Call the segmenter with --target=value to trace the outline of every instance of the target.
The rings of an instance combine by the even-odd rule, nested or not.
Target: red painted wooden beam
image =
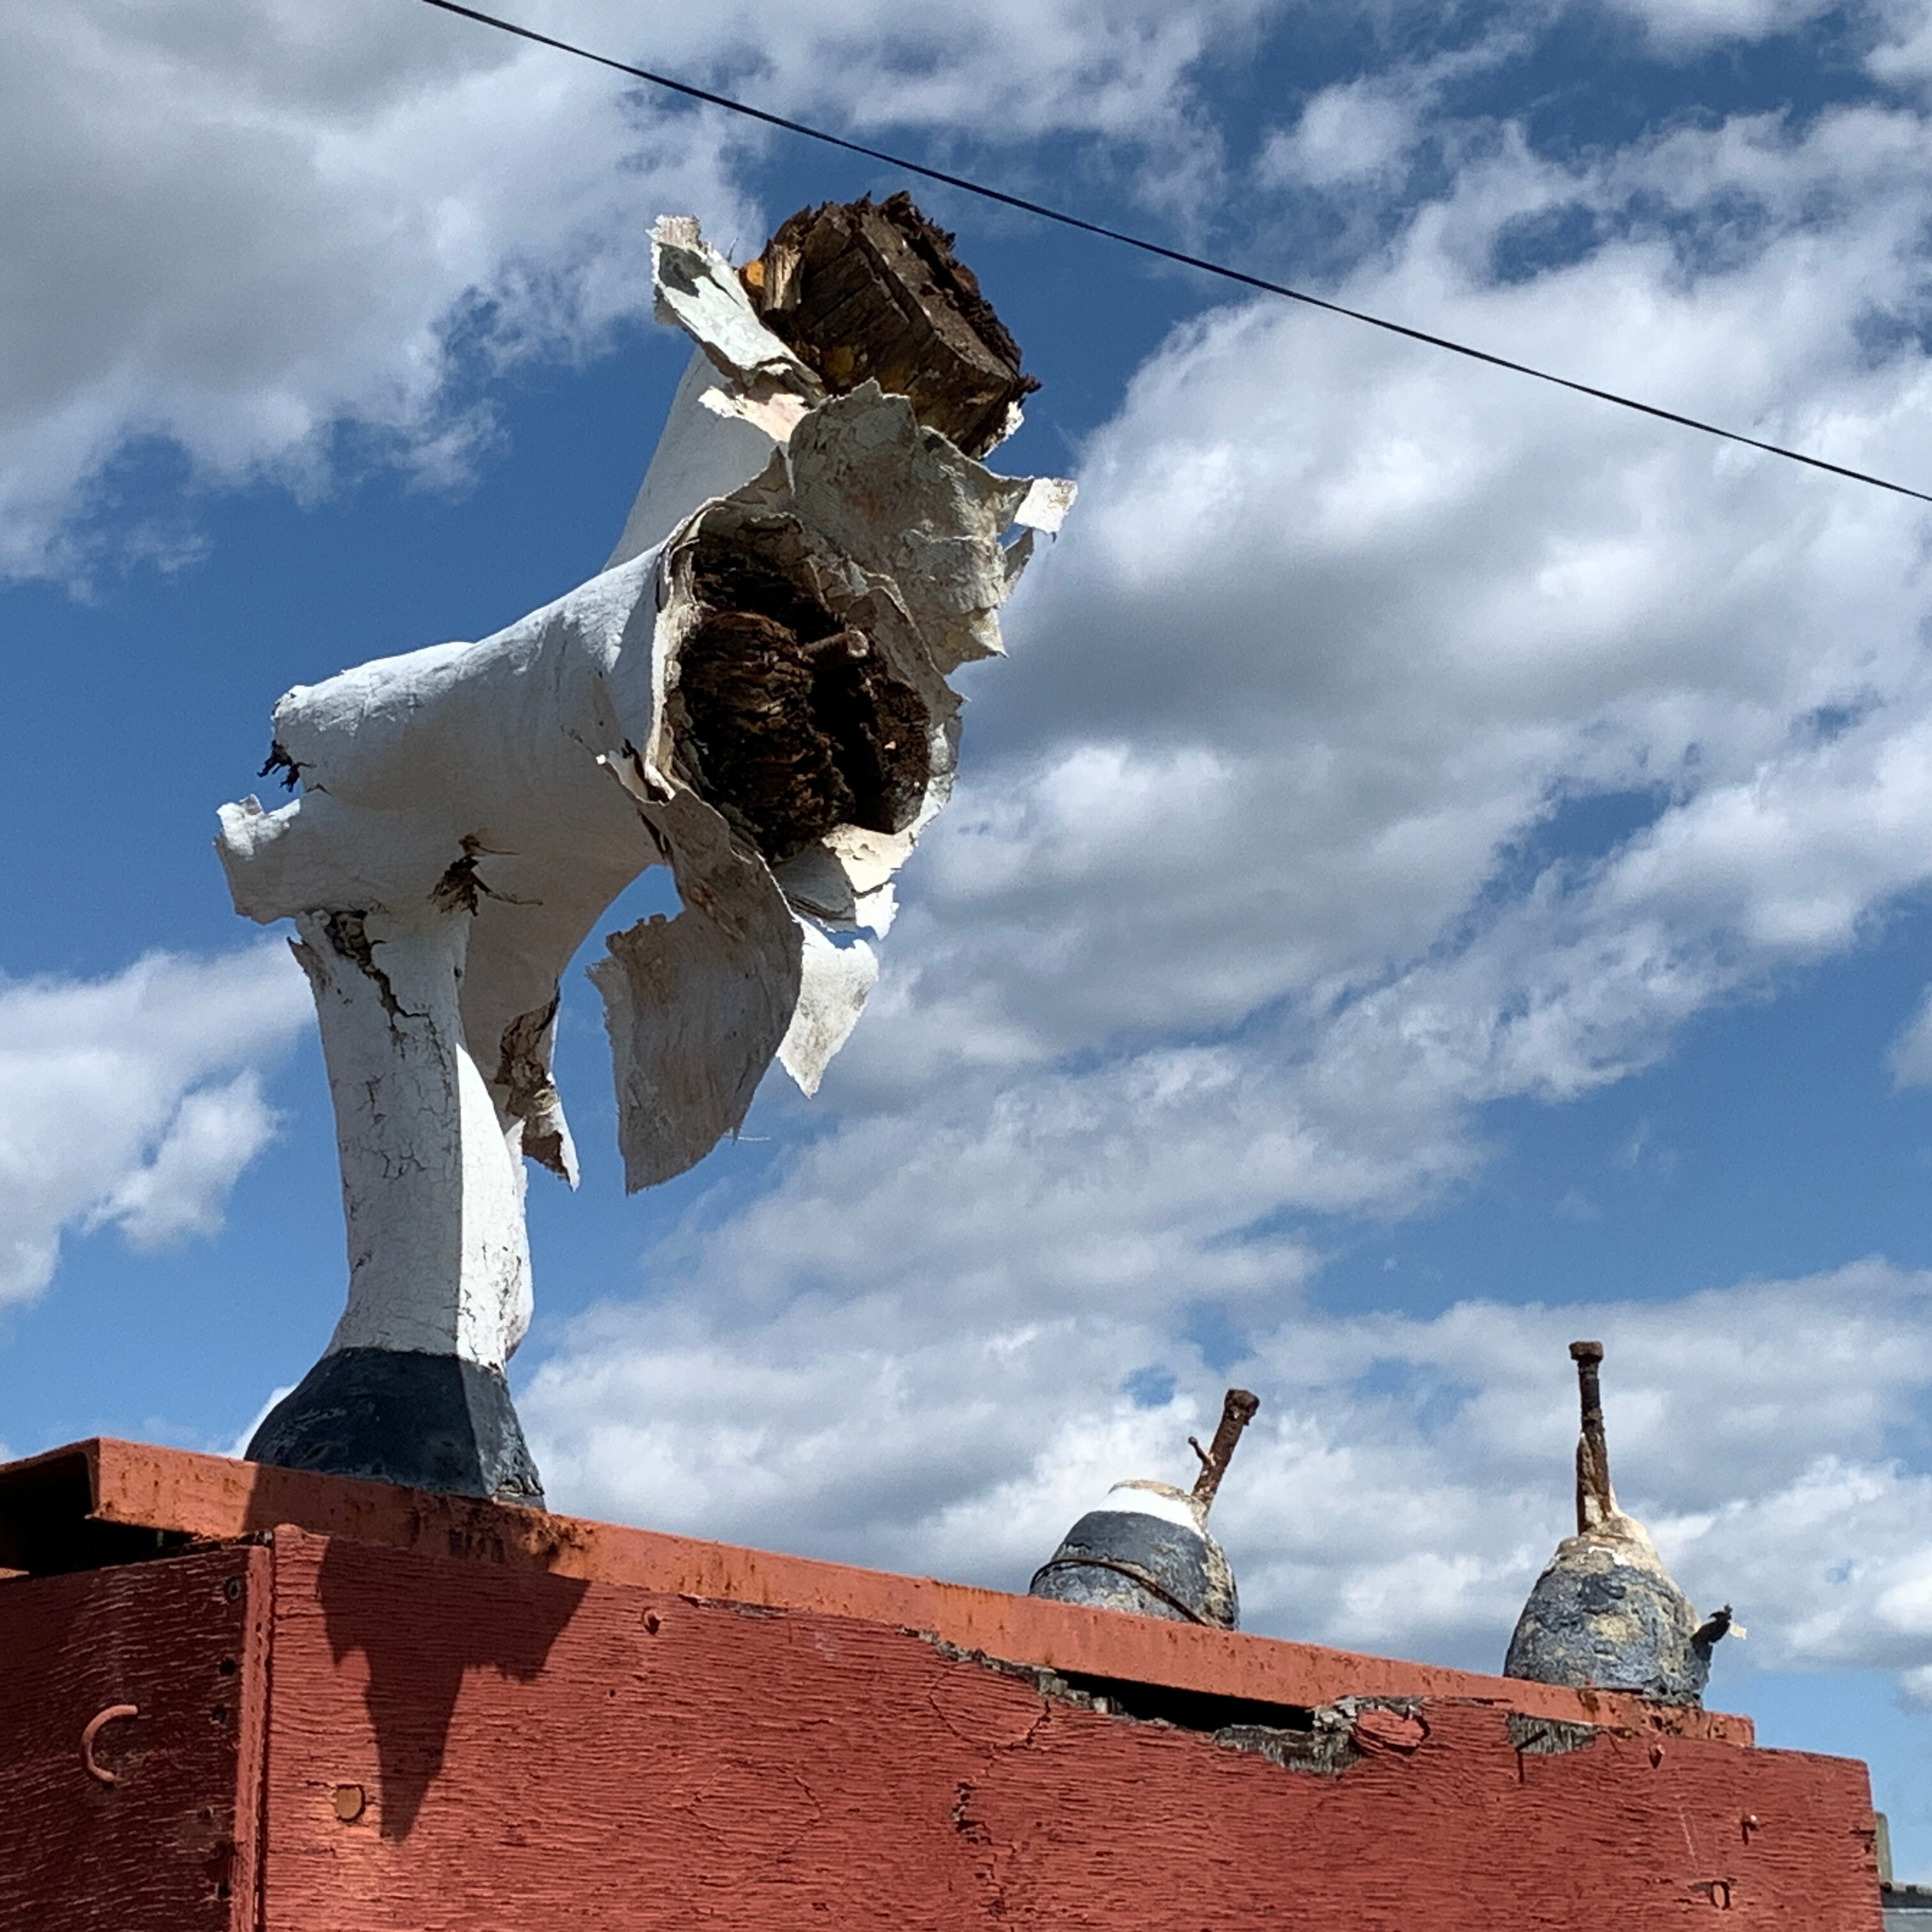
[[[85,1521],[107,1532],[222,1541],[286,1525],[374,1546],[767,1607],[808,1610],[916,1629],[968,1652],[1069,1673],[1149,1684],[1281,1705],[1320,1706],[1349,1696],[1442,1696],[1484,1700],[1528,1715],[1750,1745],[1754,1736],[1748,1718],[1658,1705],[1625,1694],[1582,1691],[1085,1608],[924,1578],[903,1576],[498,1504],[98,1438],[0,1468],[0,1564],[27,1569],[48,1567],[35,1556]]]
[[[870,1572],[104,1441],[0,1470],[0,1558],[16,1569],[0,1598],[0,1924],[68,1932],[892,1932],[1007,1922],[1050,1932],[1689,1932],[1720,1910],[1732,1932],[1880,1932],[1874,1821],[1862,1764],[1751,1746],[1739,1721]]]
[[[1006,1924],[1064,1932],[1879,1932],[1870,1794],[1861,1764],[1695,1738],[1530,1724],[1490,1703],[1445,1696],[1321,1712],[1305,1729],[1199,1721],[1151,1722],[1072,1694],[1048,1674],[992,1666],[895,1624],[800,1610],[772,1610],[502,1566],[442,1562],[286,1530],[276,1532],[272,1724],[267,1758],[263,1932],[506,1932],[553,1924],[605,1932],[716,1926],[754,1932],[887,1932]]]
[[[272,1558],[268,1549],[242,1546],[195,1552],[177,1560],[0,1584],[0,1927],[37,1932],[257,1932]]]

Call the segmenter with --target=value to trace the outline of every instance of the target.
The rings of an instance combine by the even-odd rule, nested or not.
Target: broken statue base
[[[0,1924],[104,1932],[424,1932],[554,1924],[607,1932],[700,1924],[765,1932],[979,1926],[1193,1928],[1653,1932],[1729,1912],[1726,1927],[1880,1932],[1879,1881],[1866,1770],[1855,1761],[1754,1748],[1746,1720],[785,1557],[457,1498],[100,1441],[1,1471],[0,1596]]]

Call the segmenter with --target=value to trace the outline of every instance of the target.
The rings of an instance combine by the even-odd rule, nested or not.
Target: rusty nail
[[[1576,1508],[1579,1534],[1585,1532],[1616,1510],[1609,1477],[1606,1444],[1598,1372],[1604,1356],[1604,1346],[1599,1341],[1578,1340],[1570,1344],[1570,1352],[1577,1370],[1582,1430],[1577,1451]]]
[[[1660,1766],[1664,1756],[1664,1748],[1661,1742],[1653,1742],[1649,1748],[1650,1762],[1654,1768]]]
[[[366,1808],[366,1795],[363,1786],[358,1784],[344,1784],[336,1786],[333,1796],[333,1808],[338,1820],[345,1823],[354,1822],[362,1816]]]
[[[643,1618],[644,1625],[647,1634],[657,1635],[662,1627],[661,1619],[655,1612],[646,1612]]]
[[[98,1763],[93,1754],[93,1747],[100,1732],[108,1724],[139,1717],[139,1708],[133,1704],[122,1704],[108,1706],[92,1718],[83,1729],[80,1744],[82,1761],[87,1774],[104,1785],[112,1786],[118,1782],[118,1774]]]
[[[230,1577],[224,1584],[224,1595],[230,1602],[238,1600],[242,1594],[243,1586],[242,1580],[238,1577]]]
[[[1259,1408],[1258,1397],[1245,1390],[1234,1388],[1226,1391],[1222,1417],[1210,1448],[1204,1450],[1194,1437],[1187,1438],[1202,1465],[1192,1492],[1202,1504],[1204,1512],[1212,1503],[1243,1432]]]

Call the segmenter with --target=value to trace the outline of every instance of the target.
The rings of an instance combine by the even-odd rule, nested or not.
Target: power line
[[[1630,397],[1562,376],[1484,350],[1299,290],[842,136],[680,80],[614,58],[452,0],[424,0],[424,4],[555,50],[560,51],[691,99],[948,186],[969,194],[1230,282],[1350,320],[1489,365],[1918,501],[1932,503],[1932,494]]]

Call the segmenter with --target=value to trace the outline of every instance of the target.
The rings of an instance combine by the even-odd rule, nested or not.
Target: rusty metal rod
[[[1187,1438],[1202,1465],[1192,1492],[1204,1511],[1211,1505],[1242,1433],[1258,1408],[1258,1398],[1250,1391],[1235,1388],[1226,1392],[1222,1416],[1210,1447],[1204,1450],[1195,1437]]]
[[[1576,1454],[1576,1510],[1579,1534],[1585,1532],[1616,1510],[1610,1483],[1598,1370],[1605,1352],[1600,1341],[1580,1340],[1570,1344],[1570,1353],[1577,1368],[1582,1424]]]

